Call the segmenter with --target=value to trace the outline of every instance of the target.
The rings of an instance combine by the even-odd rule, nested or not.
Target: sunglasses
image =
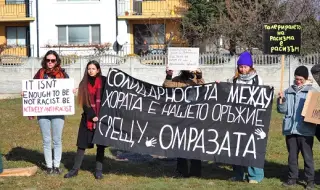
[[[55,63],[56,61],[56,59],[46,59],[46,63],[47,62]]]

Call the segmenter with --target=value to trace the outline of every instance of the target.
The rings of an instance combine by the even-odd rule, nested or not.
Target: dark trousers
[[[177,158],[177,171],[184,176],[191,176],[200,177],[201,175],[201,160],[197,160],[193,159],[190,160],[190,173],[189,172],[188,162],[189,160],[184,158]]]
[[[104,157],[105,147],[106,146],[97,145],[96,160],[96,170],[102,170]],[[85,151],[85,149],[81,148],[78,147],[76,155],[74,164],[73,169],[80,169],[80,168],[82,164],[83,159]]]
[[[287,149],[289,154],[288,159],[289,172],[288,177],[290,179],[298,179],[299,172],[298,165],[298,156],[300,151],[301,151],[304,161],[304,173],[307,181],[314,181],[314,168],[313,153],[312,149],[314,140],[313,141],[314,137],[312,136],[311,136],[290,135],[286,136],[286,141]]]
[[[320,126],[318,125],[317,124],[316,131],[315,135],[319,142],[320,140]]]

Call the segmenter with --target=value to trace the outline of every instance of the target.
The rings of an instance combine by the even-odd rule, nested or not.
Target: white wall
[[[47,44],[56,45],[58,42],[58,33],[56,25],[63,25],[86,24],[100,24],[100,29],[101,43],[109,42],[113,44],[116,40],[116,20],[115,1],[113,0],[88,1],[70,2],[57,2],[57,0],[39,0],[39,33],[40,57],[44,55],[49,48],[42,48]]]
[[[39,1],[37,0],[30,0],[31,4],[30,9],[32,10],[30,10],[32,14],[32,18],[33,16],[35,19],[35,21],[31,22],[30,25],[30,45],[33,46],[33,49],[31,49],[32,53],[31,51],[31,56],[37,56],[37,33],[36,16],[36,1]]]
[[[0,98],[2,94],[17,94],[21,92],[21,80],[31,79],[40,67],[40,59],[36,58],[28,58],[22,66],[0,66]],[[126,58],[125,62],[119,65],[115,65],[101,64],[102,74],[107,75],[108,71],[110,67],[115,67],[120,69],[134,77],[152,84],[161,85],[165,78],[165,65],[149,65],[141,64],[139,59],[133,58]],[[228,62],[221,65],[201,65],[200,67],[203,72],[203,76],[206,83],[217,81],[225,82],[226,80],[231,78],[234,74],[234,57]],[[279,92],[280,88],[281,72],[281,64],[272,64],[266,65],[255,65],[255,68],[262,79],[265,85],[269,85],[274,86],[276,92]],[[83,70],[88,61],[87,59],[83,58],[76,63],[64,67],[71,78],[75,78],[75,85],[77,87],[83,75]],[[295,58],[291,57],[290,66],[286,65],[284,71],[284,75],[283,88],[288,88],[293,81],[293,74],[295,69],[300,66],[299,61]],[[313,85],[318,91],[320,88],[314,80]],[[313,65],[306,65],[310,70]],[[310,78],[313,79],[311,73],[309,73]],[[178,75],[178,72],[174,73]]]
[[[123,47],[123,51],[126,52],[130,52],[131,45],[130,42],[130,35],[128,23],[126,20],[118,20],[118,35],[124,38],[125,38],[126,43]]]

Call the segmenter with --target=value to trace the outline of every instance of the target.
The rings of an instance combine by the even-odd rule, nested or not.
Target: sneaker
[[[294,179],[290,179],[286,182],[282,183],[282,186],[286,187],[291,186],[292,186],[296,185],[296,180]]]
[[[316,187],[315,186],[313,181],[309,181],[309,183],[308,181],[305,189],[308,190],[312,190]]]
[[[62,169],[54,167],[53,169],[53,173],[59,175],[62,173]]]
[[[102,170],[96,170],[94,174],[96,180],[97,179],[102,179],[103,177]]]
[[[48,168],[47,167],[46,172],[48,175],[52,175],[54,172],[52,168]]]
[[[255,180],[249,180],[249,183],[252,184],[258,184],[259,182]]]
[[[70,178],[74,177],[78,175],[78,169],[71,169],[68,173],[64,175],[64,178]]]

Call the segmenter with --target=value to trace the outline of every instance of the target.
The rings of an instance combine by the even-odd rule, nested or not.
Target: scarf
[[[238,79],[244,81],[249,81],[253,79],[257,74],[254,70],[253,72],[251,72],[247,74],[239,74],[239,75]]]
[[[292,86],[293,90],[296,92],[298,92],[302,90],[305,86],[305,84],[300,86],[298,86],[295,84],[293,85]]]
[[[87,88],[88,88],[89,95],[89,99],[90,105],[94,111],[96,115],[98,115],[100,110],[101,102],[101,92],[102,82],[101,77],[97,77],[96,76],[94,85],[93,85],[88,82]],[[87,127],[90,131],[94,131],[92,130],[95,129],[96,123],[90,120],[87,120]]]
[[[308,86],[312,86],[312,82],[309,81],[311,80],[306,80],[304,84],[300,86],[298,86],[294,83],[296,83],[295,79],[293,82],[293,86],[292,84],[291,86],[296,93],[300,92],[304,87]]]
[[[55,67],[52,69],[51,70],[42,68],[37,72],[34,78],[35,79],[40,79],[57,78],[65,78],[65,73],[64,69],[63,69],[59,66],[57,67]]]

